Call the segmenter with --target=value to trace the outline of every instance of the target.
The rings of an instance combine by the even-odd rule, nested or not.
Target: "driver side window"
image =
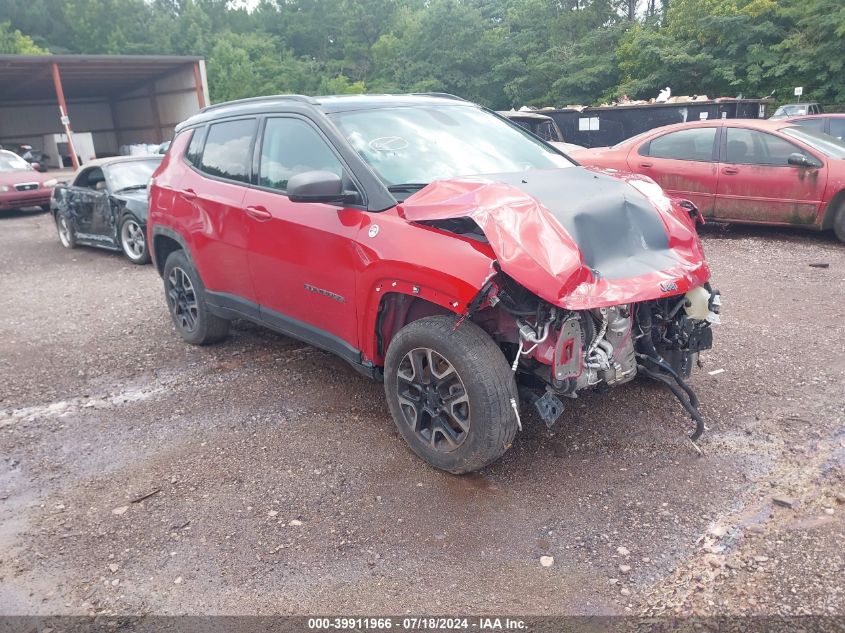
[[[96,167],[88,170],[80,174],[75,183],[75,186],[95,190],[105,190],[105,178],[102,168]]]
[[[796,153],[802,154],[815,161],[815,158],[801,148],[782,138],[760,131],[743,128],[727,127],[726,157],[725,162],[735,164],[747,164],[777,166],[787,166],[790,155]]]
[[[309,171],[329,171],[343,178],[343,169],[340,161],[326,142],[312,127],[300,119],[290,118],[272,118],[267,120],[262,139],[259,175],[259,185],[281,191],[286,191],[288,181],[292,176]]]

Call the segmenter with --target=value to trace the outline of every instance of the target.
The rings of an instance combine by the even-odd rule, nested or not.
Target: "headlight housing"
[[[42,185],[43,187],[48,188],[54,187],[58,184],[58,180],[54,178],[52,178],[43,182]]]

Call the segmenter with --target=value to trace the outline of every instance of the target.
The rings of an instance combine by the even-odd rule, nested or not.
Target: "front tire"
[[[519,401],[513,373],[500,349],[487,333],[470,321],[465,321],[455,330],[456,316],[433,316],[417,320],[403,327],[392,340],[386,354],[384,382],[387,401],[396,426],[412,451],[434,467],[456,474],[468,473],[480,469],[498,459],[511,445],[517,429],[517,416],[514,406]]]
[[[213,314],[207,305],[204,286],[198,274],[182,250],[177,250],[169,255],[166,260],[163,273],[165,294],[172,320],[177,330],[186,342],[196,345],[208,345],[225,339],[229,329],[229,321]]]
[[[65,248],[72,249],[76,248],[76,238],[74,230],[71,223],[66,216],[61,213],[57,213],[55,216],[55,221],[60,242]]]
[[[147,244],[145,232],[145,228],[135,216],[127,215],[122,219],[119,229],[119,236],[122,252],[129,261],[137,265],[143,265],[150,262],[150,255]]]

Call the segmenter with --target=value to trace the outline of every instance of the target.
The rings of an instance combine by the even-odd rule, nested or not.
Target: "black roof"
[[[287,112],[299,112],[315,109],[326,114],[346,111],[398,107],[408,107],[424,105],[437,105],[441,106],[468,105],[472,104],[456,96],[443,93],[421,93],[393,95],[381,94],[353,95],[339,95],[311,97],[297,94],[263,96],[215,104],[207,107],[178,126],[177,131],[185,127],[224,117],[251,114],[271,113],[281,110]]]

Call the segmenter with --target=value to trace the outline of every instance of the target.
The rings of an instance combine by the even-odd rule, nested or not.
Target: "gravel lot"
[[[459,478],[435,471],[410,454],[393,428],[380,387],[321,351],[242,322],[223,345],[201,349],[184,345],[171,327],[155,270],[131,265],[118,254],[90,249],[64,250],[47,215],[10,212],[0,217],[0,607],[3,614],[292,614],[508,613],[513,614],[845,614],[845,317],[845,247],[828,235],[752,228],[709,228],[704,239],[716,283],[724,297],[723,322],[694,380],[709,425],[699,457],[685,438],[690,423],[670,394],[645,380],[574,401],[553,433],[532,416],[505,459],[479,474]]]

